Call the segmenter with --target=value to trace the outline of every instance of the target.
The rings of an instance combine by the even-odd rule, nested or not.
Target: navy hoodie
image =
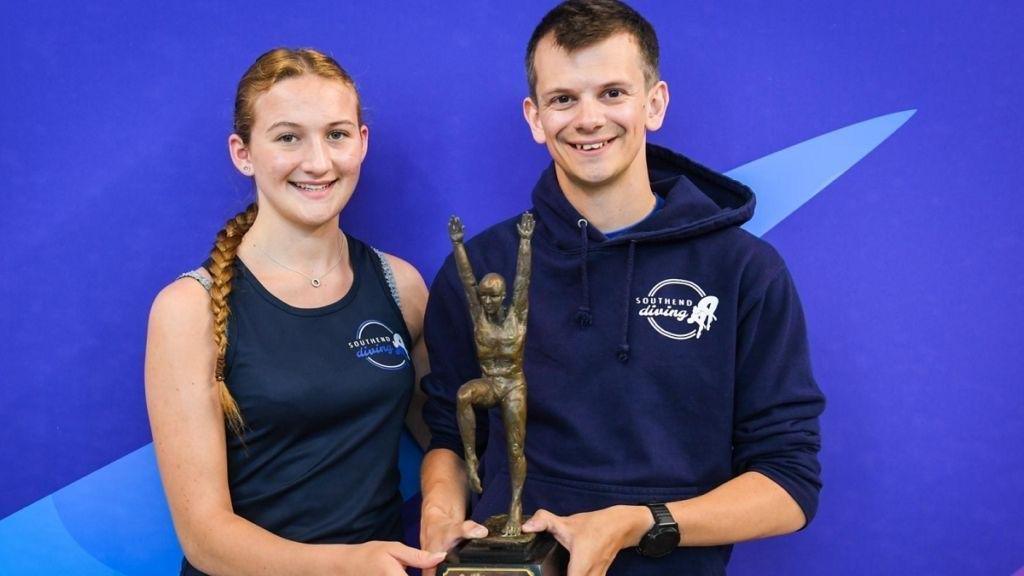
[[[651,188],[664,199],[661,207],[644,220],[611,240],[587,223],[562,194],[552,166],[545,171],[533,191],[534,237],[524,371],[529,394],[525,449],[528,465],[523,512],[544,508],[563,515],[616,505],[674,501],[701,495],[745,471],[758,471],[775,481],[793,497],[810,521],[816,511],[820,482],[818,418],[825,401],[811,374],[803,313],[790,274],[773,247],[738,227],[754,213],[754,196],[747,187],[663,148],[647,145]],[[464,382],[480,376],[466,299],[453,259],[449,257],[433,282],[424,326],[432,371],[421,383],[429,398],[424,413],[433,434],[431,446],[463,454],[455,412],[455,394]],[[509,501],[508,465],[500,411],[477,419],[484,491],[471,512],[476,521],[508,510]],[[724,574],[732,546],[681,548],[661,559],[646,559],[630,550],[621,551],[608,574]],[[466,244],[476,278],[498,271],[511,287],[517,251],[517,216],[484,231]]]

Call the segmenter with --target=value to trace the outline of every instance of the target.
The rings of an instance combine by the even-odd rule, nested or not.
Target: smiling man
[[[530,93],[522,107],[534,139],[547,147],[553,161],[534,187],[532,211],[536,221],[524,371],[528,389],[527,476],[522,507],[534,517],[523,525],[525,531],[550,531],[570,552],[569,574],[723,574],[734,542],[794,532],[813,518],[820,486],[818,419],[825,401],[811,374],[802,310],[787,269],[773,248],[738,227],[753,214],[754,196],[748,188],[671,151],[647,143],[647,134],[663,125],[670,93],[658,70],[658,42],[652,26],[630,7],[612,0],[564,2],[543,17],[528,44],[526,63]],[[425,414],[434,436],[423,466],[422,546],[429,550],[446,550],[462,538],[479,536],[486,531],[475,522],[506,510],[510,486],[501,415],[478,419],[484,491],[468,516],[467,483],[455,413],[456,392],[462,383],[480,376],[466,304],[454,262],[449,258],[433,283],[425,322],[433,373],[422,381],[429,398]],[[487,230],[466,244],[473,269],[514,276],[517,238],[514,217]]]

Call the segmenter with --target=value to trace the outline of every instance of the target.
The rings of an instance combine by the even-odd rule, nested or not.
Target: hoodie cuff
[[[820,486],[814,486],[804,480],[794,478],[791,474],[776,467],[766,464],[759,464],[750,466],[747,471],[754,471],[766,476],[786,491],[801,509],[805,517],[805,523],[799,530],[806,528],[811,522],[817,511]]]

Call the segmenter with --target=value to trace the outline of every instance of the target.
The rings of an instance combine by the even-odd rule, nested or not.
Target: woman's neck
[[[338,217],[315,228],[302,228],[271,218],[264,218],[261,212],[245,237],[239,249],[239,255],[247,262],[253,261],[255,257],[263,256],[275,263],[311,276],[322,274],[337,263],[341,254],[338,250],[346,248],[343,237],[338,226]]]

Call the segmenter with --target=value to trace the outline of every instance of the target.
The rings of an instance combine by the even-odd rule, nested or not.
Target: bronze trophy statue
[[[468,541],[457,547],[439,568],[438,575],[472,574],[481,575],[514,573],[540,575],[556,575],[565,558],[564,551],[548,534],[523,533],[522,494],[526,476],[526,461],[524,450],[527,403],[527,389],[523,366],[528,310],[528,290],[531,274],[531,239],[535,225],[532,213],[523,213],[517,226],[520,239],[511,305],[505,310],[506,282],[500,274],[488,273],[477,283],[463,242],[464,228],[458,217],[452,216],[447,224],[456,264],[467,298],[474,327],[474,339],[482,376],[467,382],[457,392],[457,415],[470,488],[477,493],[482,493],[475,442],[476,423],[474,409],[500,407],[505,429],[511,488],[511,500],[508,514],[493,516],[484,523],[490,533],[487,537]]]

